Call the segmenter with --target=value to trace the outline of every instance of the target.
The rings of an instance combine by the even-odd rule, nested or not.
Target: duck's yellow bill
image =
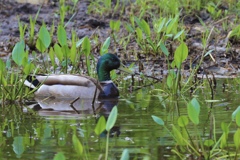
[[[125,72],[126,72],[130,74],[134,74],[134,72],[129,69],[124,65],[121,63],[120,67],[117,69]]]

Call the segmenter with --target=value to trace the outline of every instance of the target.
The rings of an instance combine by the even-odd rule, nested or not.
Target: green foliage
[[[109,133],[110,130],[114,125],[117,119],[118,110],[116,105],[115,108],[114,106],[108,118],[106,125],[106,129]]]
[[[54,159],[52,160],[66,160],[65,156],[64,156],[63,152],[58,152],[54,157]]]
[[[106,126],[106,122],[105,117],[101,116],[99,119],[94,131],[95,131],[96,134],[99,135],[105,130]]]
[[[38,34],[38,38],[36,44],[36,48],[42,53],[48,48],[51,42],[51,38],[49,33],[45,25],[42,25]]]
[[[194,98],[188,103],[187,107],[188,111],[188,115],[191,121],[196,125],[200,124],[199,123],[199,117],[200,109],[200,105],[197,100],[198,99]]]
[[[81,143],[75,134],[73,134],[72,139],[73,146],[75,150],[75,151],[80,158],[83,154],[83,147]]]
[[[108,53],[108,49],[110,45],[110,37],[108,37],[103,44],[100,50],[100,55],[104,55],[102,54]]]
[[[129,160],[129,153],[128,149],[124,149],[122,153],[121,158],[120,160]]]

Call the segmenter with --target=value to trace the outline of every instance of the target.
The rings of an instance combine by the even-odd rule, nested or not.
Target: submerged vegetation
[[[97,18],[107,19],[107,25],[110,30],[103,35],[98,29],[103,26],[100,22],[90,22],[98,24],[93,33],[89,36],[79,37],[76,28],[68,28],[74,21],[80,2],[76,0],[69,1],[59,0],[58,8],[51,24],[41,21],[41,25],[36,25],[43,6],[40,7],[34,18],[29,17],[29,23],[25,23],[18,19],[19,35],[18,41],[12,48],[12,55],[5,61],[0,59],[0,101],[2,108],[7,108],[10,102],[24,103],[27,99],[31,99],[33,92],[23,85],[24,81],[29,74],[60,74],[64,73],[71,74],[82,74],[96,77],[96,57],[111,51],[116,52],[135,73],[131,78],[116,73],[115,71],[111,72],[112,78],[124,92],[126,86],[132,84],[131,89],[135,90],[137,100],[141,106],[135,106],[125,95],[120,96],[133,108],[144,109],[152,97],[158,98],[159,104],[166,107],[169,103],[176,107],[177,113],[177,120],[173,119],[166,124],[162,118],[156,115],[152,115],[153,120],[162,127],[163,132],[169,133],[175,142],[171,151],[181,159],[223,159],[228,158],[239,159],[240,140],[240,110],[239,106],[232,114],[232,118],[227,122],[221,122],[221,132],[217,131],[216,120],[212,111],[212,106],[215,101],[214,96],[216,92],[216,78],[210,74],[206,79],[198,78],[197,74],[203,69],[205,73],[206,63],[216,63],[217,52],[223,51],[226,58],[237,51],[232,49],[239,40],[240,34],[238,15],[230,19],[234,14],[238,14],[240,9],[240,2],[231,0],[216,1],[194,0],[182,0],[178,1],[172,0],[162,0],[160,4],[158,0],[141,0],[131,1],[91,0],[87,9],[88,14]],[[105,153],[104,157],[108,160],[110,132],[116,121],[118,114],[118,109],[114,106],[107,120],[102,115],[97,121],[94,131],[99,138],[103,132],[107,131]],[[78,137],[77,127],[71,127],[73,146],[78,157],[88,160],[88,152],[82,144]],[[208,118],[206,123],[211,123],[207,137],[203,137],[201,129],[199,115],[206,101],[211,105],[206,107],[208,112]],[[122,151],[121,159],[129,159],[130,151],[126,149]],[[55,155],[54,160],[61,160],[66,158],[63,152],[59,152]],[[203,100],[196,95],[210,92],[210,96]],[[187,115],[181,115],[179,107],[187,107]],[[143,88],[150,85],[155,88],[143,94]],[[19,143],[23,140],[21,136],[13,138]],[[218,43],[222,43],[223,47],[213,46]],[[142,159],[152,159],[148,154]],[[2,125],[1,132],[9,124]],[[233,137],[231,141],[229,140],[230,130]],[[222,38],[217,34],[224,34],[224,43]],[[183,102],[184,106],[178,106],[179,101]],[[4,141],[0,136],[0,147]],[[190,36],[197,36],[196,40],[191,39]],[[157,83],[166,84],[159,87]],[[234,83],[239,84],[237,77]],[[47,129],[48,125],[40,127]],[[40,134],[35,127],[36,133]],[[24,145],[35,145],[28,143]],[[190,97],[185,95],[190,93]],[[185,67],[188,71],[184,72]],[[197,53],[195,48],[199,49]]]

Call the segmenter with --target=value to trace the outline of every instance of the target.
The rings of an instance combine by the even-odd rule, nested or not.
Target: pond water
[[[11,105],[0,108],[1,117],[0,122],[0,129],[2,134],[0,134],[0,159],[32,159],[47,160],[53,159],[56,153],[61,152],[65,155],[66,159],[79,159],[77,154],[73,147],[72,138],[75,133],[83,146],[84,150],[83,159],[98,159],[105,154],[106,138],[106,133],[102,133],[99,137],[94,132],[99,114],[107,116],[111,109],[111,105],[117,104],[118,108],[118,114],[117,121],[112,130],[109,146],[109,159],[120,159],[123,149],[128,148],[131,159],[180,159],[177,155],[170,151],[176,147],[176,143],[170,134],[165,129],[154,122],[151,116],[154,115],[162,118],[166,122],[166,127],[171,130],[171,124],[177,124],[177,119],[179,115],[187,115],[187,108],[185,100],[190,98],[182,98],[178,101],[172,99],[168,99],[161,101],[163,94],[153,94],[153,86],[148,88],[143,88],[132,93],[121,91],[121,97],[118,102],[108,103],[100,109],[97,103],[94,111],[87,101],[74,103],[75,108],[63,108],[70,103],[62,104],[63,109],[54,110],[50,109],[59,106],[57,101],[49,105],[41,104],[44,110],[39,108],[41,106]],[[227,125],[231,120],[232,112],[236,109],[239,104],[238,97],[238,87],[228,85],[227,89],[223,92],[220,84],[215,91],[214,100],[220,100],[214,103],[211,111],[211,115],[215,120],[216,135],[221,137],[221,123],[226,121]],[[193,136],[196,132],[200,134],[203,139],[209,137],[213,125],[210,119],[210,103],[205,101],[211,98],[210,90],[205,89],[201,89],[194,95],[199,101],[201,105],[200,118],[200,123],[197,127],[192,124],[188,127],[189,134]],[[232,126],[230,131],[231,133],[229,141],[232,141],[233,133],[238,127]],[[155,89],[165,84],[155,84]],[[86,107],[78,109],[78,105]],[[79,112],[74,110],[81,110]]]

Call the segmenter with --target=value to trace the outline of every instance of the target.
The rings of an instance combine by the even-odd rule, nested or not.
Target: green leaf
[[[60,62],[61,61],[63,60],[63,53],[60,46],[56,43],[54,46],[54,51],[56,55]]]
[[[206,141],[205,139],[204,144],[206,147],[211,147],[214,143],[215,142],[211,139],[207,140]]]
[[[58,28],[57,32],[58,42],[59,42],[61,46],[67,45],[67,36],[65,28],[61,25],[59,25]]]
[[[53,67],[54,65],[55,67],[55,62],[54,51],[52,47],[50,47],[49,53],[49,57],[51,61]]]
[[[169,54],[168,50],[164,44],[165,43],[160,42],[160,47],[163,53],[164,53],[168,58]]]
[[[178,38],[184,33],[184,29],[182,30],[175,35],[173,39],[174,39],[174,40]]]
[[[136,31],[138,43],[142,41],[143,37],[142,34],[142,30],[138,27],[137,26]]]
[[[30,74],[35,68],[35,65],[31,63],[29,63],[24,66],[24,70],[23,70],[25,74],[26,75]]]
[[[200,109],[200,105],[197,100],[198,99],[194,98],[188,103],[187,107],[188,111],[188,115],[190,119],[195,125],[199,124],[199,117]]]
[[[49,33],[45,25],[42,25],[39,32],[38,36],[38,40],[39,38],[42,42],[45,48],[48,48],[51,42],[51,38]]]
[[[99,135],[105,130],[106,126],[106,121],[104,116],[101,116],[98,121],[96,126],[94,130],[97,135]]]
[[[100,55],[102,55],[108,52],[108,49],[110,45],[110,37],[108,37],[103,44],[103,45],[100,50]]]
[[[59,152],[54,156],[54,160],[65,160],[66,159],[63,153],[64,152]]]
[[[238,128],[234,135],[234,143],[237,150],[239,150],[240,148],[240,137],[239,139],[240,135],[240,128]]]
[[[128,149],[124,149],[122,153],[121,158],[120,160],[129,160],[129,153]]]
[[[46,49],[45,45],[44,44],[40,38],[38,38],[36,43],[36,47],[39,51],[43,53]]]
[[[6,66],[3,60],[0,58],[0,73],[6,73]]]
[[[82,44],[82,51],[84,52],[85,56],[89,56],[91,50],[91,46],[90,41],[88,37],[85,37]]]
[[[184,42],[182,42],[178,48],[176,50],[174,56],[174,60],[176,65],[179,70],[181,67],[182,62],[187,58],[188,54],[188,48]]]
[[[162,126],[164,126],[164,121],[160,118],[156,116],[152,115],[153,120],[158,124]]]
[[[25,56],[26,55],[24,50],[25,48],[25,44],[23,40],[22,40],[16,44],[13,49],[12,53],[12,57],[14,61],[18,66],[22,65],[23,60]]]
[[[143,19],[142,21],[141,19],[141,23],[143,28],[144,33],[149,37],[151,35],[151,31],[148,23]]]
[[[118,111],[117,106],[114,106],[108,118],[106,125],[106,129],[109,133],[110,130],[114,125],[117,119],[117,117]]]
[[[73,134],[72,139],[73,146],[76,152],[79,157],[82,156],[83,152],[83,147],[81,143],[75,134]]]
[[[121,23],[120,20],[116,21],[110,20],[110,28],[114,31],[119,31]]]
[[[157,33],[160,33],[161,32],[166,20],[166,18],[163,18],[161,21],[161,22],[158,27]]]
[[[232,114],[232,121],[234,121],[236,116],[240,111],[240,106],[238,106],[238,107]]]
[[[180,127],[184,127],[188,125],[189,121],[187,116],[180,116],[178,119],[178,124]]]
[[[24,142],[24,138],[21,136],[16,136],[18,137],[14,137],[13,146],[13,151],[19,156],[24,152],[25,148]]]
[[[81,46],[80,45],[84,42],[82,41],[86,38],[85,37],[81,38],[78,42],[77,40],[76,46],[77,48]]]
[[[239,128],[240,126],[240,113],[239,111],[236,115],[236,123],[238,126]]]

